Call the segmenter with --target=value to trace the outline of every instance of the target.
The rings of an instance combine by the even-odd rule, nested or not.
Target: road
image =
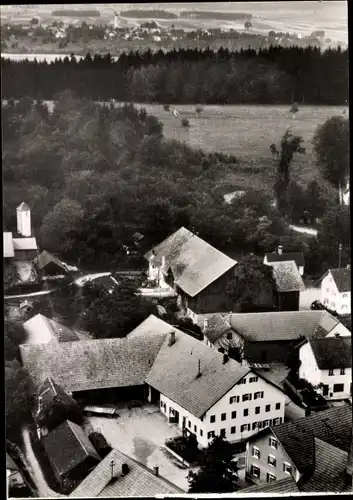
[[[31,475],[36,485],[38,492],[40,498],[50,498],[65,497],[65,496],[53,491],[48,485],[44,477],[40,466],[37,460],[33,451],[30,439],[29,432],[27,428],[23,428],[22,431],[23,440],[25,449],[24,450],[24,454],[26,459],[28,463],[28,471]]]
[[[316,237],[318,232],[316,229],[308,227],[305,226],[305,227],[293,225],[288,226],[295,231],[301,233],[307,234]]]

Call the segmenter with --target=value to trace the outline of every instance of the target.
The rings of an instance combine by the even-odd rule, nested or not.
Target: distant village
[[[4,232],[5,298],[17,311],[28,338],[19,348],[22,365],[30,375],[35,389],[31,411],[39,445],[36,454],[52,491],[73,497],[178,495],[187,491],[187,473],[201,468],[203,452],[218,435],[231,443],[239,477],[238,490],[245,493],[264,492],[346,492],[352,489],[352,359],[350,321],[351,307],[351,280],[349,268],[328,269],[321,279],[320,299],[308,310],[300,310],[300,294],[304,292],[305,261],[302,253],[288,253],[282,246],[264,256],[264,264],[272,269],[276,288],[276,310],[268,312],[236,313],[226,291],[235,274],[238,263],[183,226],[144,254],[146,283],[139,293],[152,297],[157,310],[123,338],[89,339],[76,330],[40,313],[32,314],[36,298],[49,290],[47,282],[58,283],[64,276],[71,276],[73,285],[80,286],[103,275],[80,276],[78,267],[61,262],[60,257],[39,248],[32,229],[30,207],[24,202],[17,207],[17,233]],[[172,300],[179,315],[190,319],[201,330],[199,337],[166,322],[162,297]],[[6,464],[10,494],[27,481],[16,455],[8,452]],[[110,273],[103,273],[105,288],[119,287],[119,280]],[[147,442],[151,450],[145,459],[141,451]],[[144,235],[136,233],[136,247]]]

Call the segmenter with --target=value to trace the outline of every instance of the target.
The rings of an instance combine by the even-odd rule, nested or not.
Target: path
[[[19,295],[4,296],[5,299],[10,299],[25,298],[38,296],[45,295],[52,293],[55,290],[51,290],[47,291],[42,291],[25,294]]]
[[[75,280],[75,284],[78,286],[83,286],[87,281],[91,281],[101,277],[108,276],[112,275],[111,274],[111,272],[104,272],[102,273],[88,274],[80,277]]]
[[[25,457],[28,463],[27,468],[33,479],[35,483],[39,493],[39,497],[44,498],[63,497],[65,496],[53,491],[48,485],[43,475],[41,468],[33,451],[30,439],[29,432],[27,428],[22,428],[22,434],[24,445],[24,451]]]
[[[307,234],[316,237],[318,232],[316,229],[304,226],[305,227],[293,225],[288,226],[295,231],[301,233]]]

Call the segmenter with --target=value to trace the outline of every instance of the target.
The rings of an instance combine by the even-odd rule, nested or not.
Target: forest
[[[289,229],[286,209],[302,211],[305,203],[315,217],[322,217],[322,226],[318,243],[313,244],[312,268],[317,267],[336,260],[336,246],[339,239],[344,246],[342,262],[348,259],[346,249],[349,244],[349,208],[340,205],[334,196],[325,193],[318,182],[311,182],[305,190],[299,190],[290,178],[290,161],[294,154],[300,153],[300,139],[284,132],[278,162],[278,186],[282,185],[287,197],[280,211],[271,204],[274,193],[249,189],[244,196],[229,204],[225,203],[218,185],[219,180],[230,173],[242,172],[241,159],[219,153],[206,153],[173,140],[164,139],[162,124],[153,116],[128,104],[117,107],[110,105],[101,106],[88,99],[80,98],[69,89],[57,95],[52,114],[42,102],[24,98],[17,102],[2,103],[4,210],[4,230],[14,231],[16,227],[16,207],[25,200],[32,208],[32,222],[40,248],[58,254],[63,260],[84,266],[120,267],[126,255],[124,246],[133,247],[133,235],[137,230],[144,235],[142,253],[182,226],[187,227],[218,248],[230,254],[271,251],[280,243],[288,250],[309,250],[302,238],[292,234]]]
[[[87,54],[85,58],[78,61],[73,56],[51,63],[22,61],[16,62],[1,58],[2,80],[2,97],[18,99],[24,96],[29,96],[34,99],[51,100],[61,91],[68,88],[76,92],[79,96],[104,101],[112,99],[125,102],[134,101],[153,103],[186,104],[190,103],[221,104],[290,104],[294,101],[315,105],[345,105],[348,101],[348,50],[334,49],[323,51],[316,47],[300,48],[271,47],[257,51],[251,49],[231,52],[227,49],[211,50],[176,50],[165,52],[161,50],[154,53],[150,51],[122,53],[116,62],[109,54],[104,56]]]

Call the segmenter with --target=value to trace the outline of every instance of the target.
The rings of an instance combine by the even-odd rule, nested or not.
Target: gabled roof
[[[93,470],[79,485],[69,496],[82,498],[87,497],[111,497],[113,498],[134,496],[149,497],[179,493],[184,493],[183,491],[162,477],[154,475],[151,470],[115,449],[113,449]],[[114,462],[114,469],[117,479],[111,483],[111,464],[112,459]],[[129,470],[125,476],[121,475],[122,464],[128,464]]]
[[[45,250],[43,250],[35,260],[39,269],[41,270],[45,268],[49,263],[53,263],[57,265],[59,267],[66,272],[67,272],[67,268],[64,263],[61,262],[57,257],[50,253]]]
[[[41,314],[37,314],[23,324],[23,326],[27,333],[27,343],[32,344],[39,344],[51,342],[69,342],[78,341],[79,339],[75,332],[69,328]]]
[[[62,387],[55,382],[52,378],[48,377],[44,382],[38,391],[33,410],[34,417],[37,422],[41,421],[44,417],[46,408],[52,404],[55,397],[59,397],[60,400],[70,406],[77,404],[70,395],[65,392]],[[40,396],[42,402],[41,411],[38,411],[39,407],[38,400]]]
[[[3,257],[6,258],[13,258],[14,256],[14,246],[12,234],[11,232],[3,232]]]
[[[47,377],[51,377],[65,390],[73,392],[107,388],[143,385],[146,377],[156,357],[165,338],[165,335],[157,335],[149,338],[85,340],[74,342],[38,344],[33,345],[27,344],[19,346],[23,364],[30,374],[33,382],[36,387],[40,386]]]
[[[99,462],[100,458],[92,444],[81,427],[68,420],[43,437],[43,443],[51,463],[58,475],[63,476],[69,472],[82,462],[89,456],[93,457]]]
[[[286,478],[269,483],[260,484],[249,487],[241,490],[241,494],[262,493],[274,493],[278,494],[285,493],[299,493],[300,491],[295,481],[291,475]]]
[[[346,470],[348,459],[348,453],[317,438],[315,438],[315,468],[313,473],[308,480],[299,481],[299,490],[305,493],[316,492],[340,492],[351,491],[351,483],[349,488],[347,483]]]
[[[331,274],[333,278],[339,293],[351,292],[351,270],[346,268],[341,268],[339,269],[330,269],[329,271]]]
[[[297,264],[293,261],[286,261],[284,262],[273,262],[268,264],[273,268],[273,273],[276,284],[277,291],[280,292],[305,291],[305,286],[299,271]]]
[[[182,333],[181,331],[159,318],[152,314],[148,317],[144,321],[128,334],[126,338],[130,339],[134,338],[147,337],[158,335],[165,335],[172,331]]]
[[[19,211],[29,211],[30,209],[28,205],[24,202],[22,202],[17,208],[16,210]]]
[[[208,340],[212,343],[214,342],[223,335],[231,329],[231,325],[227,319],[223,314],[219,313],[215,313],[214,315],[207,317],[207,327],[202,331]]]
[[[15,463],[8,453],[6,451],[6,468],[10,470],[15,471],[19,470],[19,467]]]
[[[34,237],[26,237],[22,238],[13,238],[13,242],[14,248],[15,251],[28,250],[37,250],[37,245],[36,238]]]
[[[182,332],[176,332],[174,345],[168,346],[168,338],[164,343],[159,352],[153,365],[146,378],[145,382],[194,415],[199,418],[229,391],[251,370],[232,359],[223,364],[223,355],[217,351],[211,349],[201,342]],[[198,377],[199,362],[201,375]]]
[[[300,336],[311,338],[317,334],[316,330],[318,325],[323,325],[323,331],[320,333],[327,335],[331,329],[331,324],[325,316],[329,314],[325,311],[285,311],[283,312],[245,313],[233,313],[226,316],[226,320],[230,323],[232,329],[238,333],[247,340],[255,342],[292,340],[299,339]],[[330,328],[326,333],[324,326]]]
[[[330,338],[317,339],[313,339],[309,341],[311,347],[317,364],[319,369],[324,370],[329,369],[348,368],[352,368],[352,346],[351,337],[328,337]]]
[[[145,258],[149,260],[152,258],[156,265],[160,267],[162,263],[162,257],[166,258],[165,259],[164,271],[167,275],[169,268],[173,272],[175,283],[187,294],[192,297],[195,296],[233,267],[235,266],[236,262],[182,226],[179,230],[174,233],[161,243],[145,254]]]
[[[278,262],[291,261],[295,261],[296,265],[299,267],[304,266],[305,264],[304,256],[302,252],[291,252],[279,254],[277,252],[273,252],[271,253],[266,253],[265,256],[267,260],[268,263]]]

